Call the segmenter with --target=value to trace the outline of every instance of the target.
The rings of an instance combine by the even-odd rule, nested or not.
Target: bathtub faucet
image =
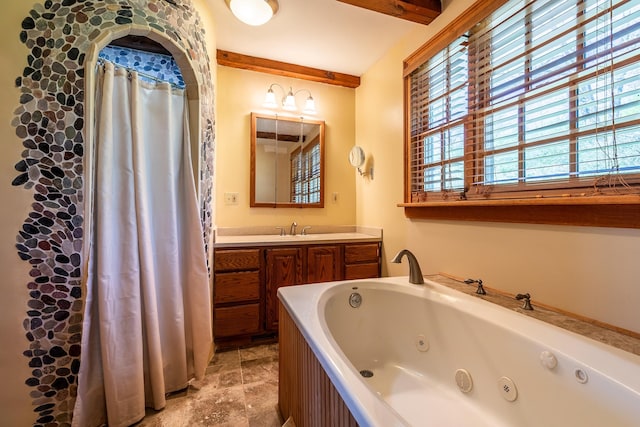
[[[533,308],[530,302],[530,296],[529,292],[524,294],[518,294],[514,297],[518,300],[524,300],[524,302],[522,308],[524,310],[533,310]]]
[[[482,295],[486,295],[486,292],[483,286],[483,281],[480,279],[477,280],[473,279],[467,279],[463,282],[467,284],[472,284],[477,283],[476,295],[477,294]]]
[[[418,262],[414,255],[407,249],[404,249],[399,252],[396,255],[391,261],[393,263],[400,263],[403,256],[407,257],[409,264],[409,282],[413,284],[423,284],[424,282],[422,273]]]

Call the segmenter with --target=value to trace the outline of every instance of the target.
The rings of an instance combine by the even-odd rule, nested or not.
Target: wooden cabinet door
[[[307,275],[305,283],[313,283],[333,281],[342,279],[341,270],[341,246],[335,246],[311,246],[307,248]]]
[[[286,286],[299,285],[303,283],[302,276],[302,248],[275,248],[266,250],[266,329],[271,330],[277,330],[278,326],[278,304],[277,291],[279,287]]]

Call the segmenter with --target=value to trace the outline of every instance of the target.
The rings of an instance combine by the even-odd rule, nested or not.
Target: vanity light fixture
[[[307,89],[301,89],[294,92],[291,86],[286,94],[284,89],[281,85],[274,83],[270,85],[265,97],[264,106],[268,108],[276,108],[280,107],[285,110],[290,111],[296,111],[298,108],[295,99],[296,95],[301,92],[307,92],[309,96],[306,98],[305,105],[302,112],[306,114],[313,115],[317,113],[315,106],[315,102],[309,90]],[[274,86],[280,88],[284,94],[281,102],[279,105],[276,99],[276,95],[273,90]]]
[[[259,26],[266,23],[275,15],[279,8],[277,0],[224,0],[235,17],[246,24],[254,26]]]

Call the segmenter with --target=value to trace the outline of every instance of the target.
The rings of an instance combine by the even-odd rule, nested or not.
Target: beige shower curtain
[[[89,244],[87,289],[77,401],[74,409],[73,426],[89,427],[107,424],[112,427],[131,425],[144,417],[146,405],[159,410],[165,406],[165,393],[185,388],[190,380],[204,376],[212,343],[210,294],[204,245],[190,154],[185,94],[163,83],[155,85],[140,82],[137,74],[107,63],[99,67],[96,91],[96,143],[93,164],[94,181],[92,211],[84,213],[91,216],[92,227],[85,239],[85,244]]]

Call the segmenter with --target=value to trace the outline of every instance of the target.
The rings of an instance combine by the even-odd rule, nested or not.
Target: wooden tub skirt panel
[[[354,427],[359,426],[336,389],[333,385],[293,320],[280,302],[279,310],[279,409],[284,420],[292,417],[297,427]]]

